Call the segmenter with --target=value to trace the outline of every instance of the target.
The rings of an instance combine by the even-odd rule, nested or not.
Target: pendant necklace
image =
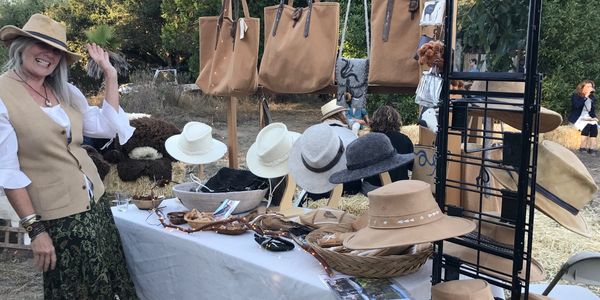
[[[44,100],[44,104],[46,107],[50,107],[53,105],[48,97],[47,90],[44,83],[43,86],[42,84],[44,90],[45,96],[43,95],[35,89],[29,84],[14,70],[14,72],[19,79],[35,92],[37,94],[43,98]]]

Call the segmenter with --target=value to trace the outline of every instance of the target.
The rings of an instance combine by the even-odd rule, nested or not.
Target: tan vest
[[[71,127],[71,142],[67,145],[66,131],[46,114],[31,97],[22,85],[9,78],[6,73],[0,76],[0,97],[7,109],[10,121],[16,132],[18,143],[18,157],[21,169],[31,180],[31,184],[26,188],[28,192],[35,210],[45,220],[57,219],[90,210],[90,203],[85,181],[84,174],[93,182],[94,201],[98,201],[104,192],[104,186],[91,159],[81,145],[83,140],[82,131],[82,113],[72,107],[65,105],[61,105],[70,119]],[[69,96],[74,99],[74,95]]]

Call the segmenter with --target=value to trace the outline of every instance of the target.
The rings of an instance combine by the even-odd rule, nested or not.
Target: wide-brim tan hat
[[[296,140],[290,152],[288,161],[289,171],[295,180],[298,186],[311,193],[324,193],[332,190],[337,185],[328,181],[332,174],[345,168],[346,163],[345,150],[345,145],[331,126],[324,124],[318,124],[307,128],[303,134]]]
[[[252,173],[260,177],[267,178],[276,178],[289,174],[288,158],[289,160],[289,153],[296,140],[300,137],[299,133],[288,130],[285,124],[279,122],[270,124],[262,129],[257,136],[255,143],[252,144],[247,152],[246,161],[248,168]]]
[[[344,246],[350,249],[373,249],[394,247],[424,243],[441,240],[466,234],[475,229],[475,224],[470,220],[444,215],[432,195],[429,183],[416,180],[401,180],[383,186],[368,193],[369,202],[368,219],[368,226],[359,230],[344,241]]]
[[[467,280],[456,280],[439,283],[433,286],[431,290],[431,300],[492,300],[494,299],[491,287],[486,281],[479,279],[471,279]]]
[[[165,142],[165,148],[172,157],[182,162],[189,164],[205,164],[213,162],[223,157],[227,150],[227,146],[222,142],[212,138],[212,129],[209,125],[199,122],[188,122],[184,127],[182,133],[168,138]]]
[[[480,240],[481,243],[488,247],[493,248],[501,252],[511,253],[513,247],[515,236],[515,231],[513,227],[496,224],[490,222],[496,222],[499,218],[499,213],[495,212],[489,212],[481,216],[484,221],[478,222],[481,226],[476,227],[480,229],[479,234],[475,231],[464,236],[463,239]],[[508,276],[502,274],[512,274],[513,261],[505,258],[480,251],[479,256],[479,265],[484,268],[479,271],[502,278],[506,280],[511,280]],[[444,242],[444,253],[458,258],[471,264],[477,263],[477,250],[452,243]],[[545,279],[545,270],[541,264],[532,258],[530,277],[530,281],[540,281]],[[525,266],[526,262],[524,259],[522,272],[525,272]],[[524,273],[519,276],[525,278]]]
[[[583,216],[578,212],[591,201],[598,189],[593,178],[586,167],[572,151],[555,142],[545,140],[538,145],[538,162],[537,166],[535,207],[543,213],[554,220],[567,229],[586,237],[591,237],[591,232]],[[505,188],[513,191],[517,190],[518,174],[514,172],[495,168],[489,168],[493,177]]]
[[[25,24],[22,29],[12,25],[6,25],[0,29],[0,39],[8,46],[15,39],[19,37],[29,37],[38,40],[47,44],[64,52],[66,56],[66,60],[69,65],[74,63],[81,59],[81,55],[68,50],[66,34],[66,27],[62,24],[42,14],[33,14]]]
[[[321,110],[322,116],[321,121],[339,112],[347,111],[348,109],[341,106],[337,104],[337,99],[333,99],[322,106],[321,105]]]
[[[487,107],[487,112],[487,116],[501,121],[519,130],[522,130],[523,118],[523,99],[495,98],[488,98],[487,106],[485,102],[474,103],[474,106],[481,108]],[[485,91],[487,86],[487,90],[493,92],[524,93],[525,87],[524,82],[499,82],[489,81],[491,82],[475,81],[471,88],[470,91]],[[555,129],[562,124],[562,117],[559,113],[541,106],[540,111],[539,132],[543,133],[551,131]],[[483,116],[483,110],[479,109],[474,109],[470,111],[473,116]]]

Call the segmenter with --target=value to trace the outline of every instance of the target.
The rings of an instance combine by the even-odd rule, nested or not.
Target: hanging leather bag
[[[368,87],[368,79],[369,59],[367,58],[345,58],[342,56],[347,28],[347,23],[350,10],[351,0],[348,0],[343,27],[336,65],[336,70],[335,77],[338,88],[337,93],[338,104],[346,107],[347,105],[343,97],[345,92],[349,92],[352,96],[352,103],[359,107],[366,107],[366,98]],[[368,57],[370,52],[369,47],[368,12],[368,5],[367,0],[363,0],[365,20],[365,25],[367,52]]]
[[[196,82],[204,94],[219,96],[245,96],[255,93],[258,81],[257,66],[260,29],[260,19],[250,17],[246,0],[240,0],[243,8],[244,17],[234,20],[232,16],[232,1],[238,0],[223,0],[220,16],[199,17],[200,47],[200,73]]]
[[[371,29],[372,35],[370,64],[369,69],[369,84],[374,85],[401,87],[418,87],[420,70],[418,63],[413,57],[419,41],[420,33],[418,9],[418,0],[372,0]]]
[[[289,0],[287,5],[281,0],[279,5],[264,7],[265,37],[265,45],[259,71],[259,84],[276,93],[310,93],[334,84],[334,75],[339,24],[339,3],[307,0],[308,6],[303,8],[299,7],[293,8],[293,0]]]

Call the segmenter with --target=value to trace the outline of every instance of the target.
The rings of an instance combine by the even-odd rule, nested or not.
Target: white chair
[[[572,299],[583,300],[600,300],[599,296],[595,294],[587,288],[575,285],[557,285],[560,279],[564,279],[571,282],[583,284],[600,286],[600,252],[582,252],[574,255],[569,258],[549,284],[532,284],[529,289],[530,293],[540,294],[551,297],[557,300],[568,300]]]

